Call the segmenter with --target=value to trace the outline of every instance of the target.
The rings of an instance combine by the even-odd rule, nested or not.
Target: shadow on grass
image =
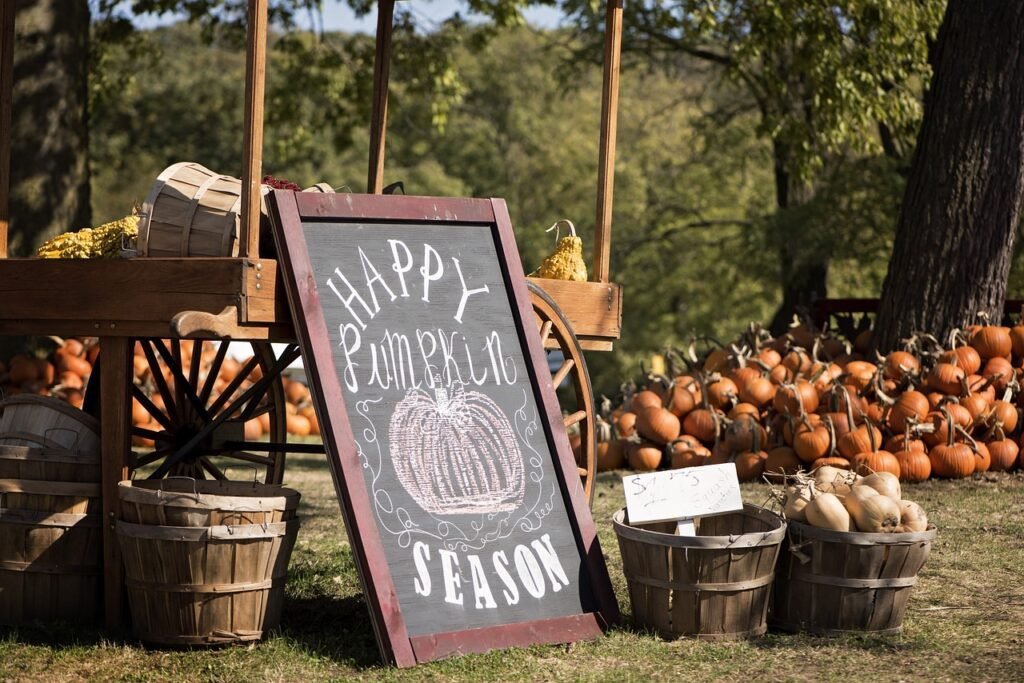
[[[75,624],[64,622],[34,622],[15,626],[9,625],[0,626],[0,642],[15,642],[61,649],[98,647],[101,643],[118,646],[139,644],[128,632],[109,631],[97,625]]]
[[[360,668],[378,666],[382,663],[374,635],[367,605],[361,596],[338,597],[327,595],[316,595],[311,597],[287,598],[284,603],[281,623],[275,634],[288,640],[312,654]]]

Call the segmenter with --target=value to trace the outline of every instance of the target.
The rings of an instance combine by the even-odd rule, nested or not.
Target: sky
[[[374,34],[376,26],[376,12],[358,19],[344,0],[324,0],[322,13],[324,30],[369,33]],[[412,2],[402,2],[402,8],[412,10],[426,28],[445,19],[464,7],[458,0],[416,0]],[[523,12],[528,23],[539,28],[551,28],[557,26],[563,17],[557,9],[549,7],[533,7]],[[179,18],[175,16],[144,16],[136,18],[136,25],[146,28],[172,23]],[[300,13],[297,19],[301,26],[308,29],[312,24],[311,17],[305,13]]]
[[[323,0],[323,17],[325,30],[374,33],[376,18],[375,13],[359,19],[355,18],[354,14],[343,0]],[[439,22],[465,7],[457,0],[420,0],[418,1],[401,3],[403,7],[411,10],[418,16],[430,21]],[[546,7],[536,7],[525,10],[524,15],[528,23],[537,27],[548,28],[556,26],[563,17],[557,9]],[[308,16],[301,19],[303,26],[309,28]]]

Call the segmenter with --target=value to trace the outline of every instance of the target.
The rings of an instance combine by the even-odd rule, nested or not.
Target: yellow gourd
[[[582,239],[576,235],[575,227],[571,221],[563,219],[551,226],[547,231],[556,230],[556,247],[554,252],[543,260],[539,268],[531,275],[542,278],[577,281],[584,282],[588,280],[588,274],[582,251]],[[560,228],[563,224],[567,225],[571,234],[563,237],[559,237]]]
[[[111,258],[119,257],[124,242],[133,242],[138,236],[139,215],[131,215],[94,228],[88,228],[73,232],[64,233],[49,240],[39,247],[37,254],[43,258],[74,259]]]

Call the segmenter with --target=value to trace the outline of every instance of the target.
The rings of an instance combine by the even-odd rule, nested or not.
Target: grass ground
[[[400,671],[381,665],[330,478],[322,456],[292,456],[285,482],[301,491],[303,525],[291,563],[284,614],[279,630],[261,644],[206,650],[147,649],[127,635],[64,627],[28,628],[0,632],[0,680],[213,680],[217,681],[426,680],[436,681],[635,680],[681,680],[1024,681],[1024,475],[994,475],[962,482],[932,482],[906,487],[905,497],[921,502],[940,531],[913,595],[902,635],[829,638],[774,633],[746,643],[706,643],[689,640],[665,641],[632,625],[619,553],[609,519],[622,502],[621,483],[614,474],[600,475],[594,509],[604,552],[625,619],[600,640],[567,646],[533,647],[458,658]],[[761,504],[767,497],[764,485],[744,485],[744,497]]]

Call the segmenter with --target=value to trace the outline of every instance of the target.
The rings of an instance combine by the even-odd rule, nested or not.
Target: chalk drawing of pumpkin
[[[483,393],[466,390],[457,382],[450,391],[437,385],[432,391],[413,389],[397,404],[389,425],[390,454],[400,483],[419,506],[429,513],[444,515],[504,512],[514,510],[522,504],[525,488],[525,478],[522,454],[508,419],[495,402]]]

